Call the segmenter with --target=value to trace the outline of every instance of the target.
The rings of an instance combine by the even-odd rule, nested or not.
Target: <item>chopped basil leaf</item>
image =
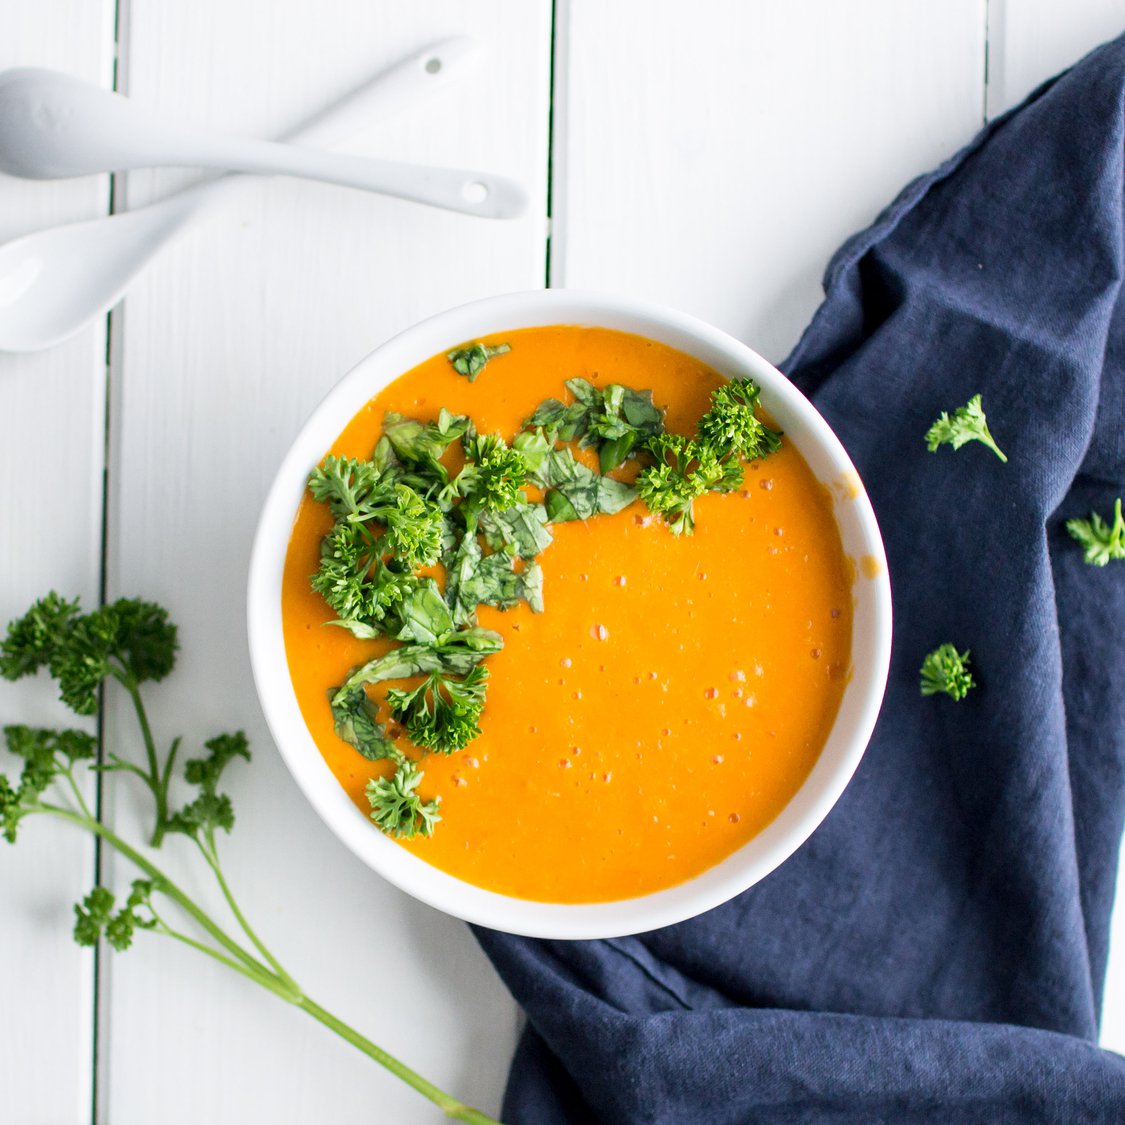
[[[447,358],[456,372],[473,382],[491,359],[510,351],[510,345],[506,344],[491,346],[478,343],[473,343],[447,353]]]

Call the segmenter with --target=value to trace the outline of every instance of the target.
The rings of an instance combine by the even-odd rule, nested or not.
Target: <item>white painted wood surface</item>
[[[989,117],[993,118],[1015,106],[1045,80],[1072,65],[1097,45],[1121,34],[1125,29],[1125,0],[988,0],[988,33],[989,47],[987,108]]]
[[[231,770],[239,823],[225,850],[231,878],[263,935],[312,996],[450,1090],[495,1113],[517,1027],[517,1012],[464,928],[384,886],[335,842],[301,798],[271,747],[250,684],[243,629],[244,575],[255,516],[274,467],[308,411],[346,368],[387,336],[429,313],[479,295],[544,284],[553,16],[555,73],[551,283],[621,290],[679,305],[721,325],[777,360],[788,350],[819,300],[819,274],[841,238],[868,222],[907,178],[933,165],[1049,74],[1125,26],[1121,0],[907,0],[694,1],[689,16],[680,0],[432,1],[403,5],[371,0],[121,0],[8,0],[0,65],[46,63],[110,84],[118,18],[121,88],[152,108],[264,136],[281,131],[382,65],[429,41],[467,30],[489,44],[492,57],[460,87],[372,129],[355,151],[505,171],[528,184],[534,204],[527,219],[503,227],[319,185],[258,181],[162,256],[111,320],[108,593],[145,595],[167,603],[182,626],[183,653],[176,677],[151,695],[159,733],[198,742],[223,728],[245,726],[257,755],[252,767]],[[441,1116],[310,1020],[168,943],[142,940],[126,957],[104,956],[100,993],[97,1122],[117,1124],[244,1121],[433,1122]],[[10,617],[49,584],[97,599],[102,547],[101,471],[105,420],[105,324],[62,347],[30,358],[0,357],[0,535],[0,611]],[[91,957],[69,944],[70,904],[92,880],[92,850],[65,834],[33,826],[17,852],[0,850],[0,885],[9,904],[0,926],[6,993],[0,993],[0,1079],[13,1122],[91,1121],[94,1008]],[[105,180],[30,185],[0,178],[0,239],[107,207]],[[1125,908],[1117,911],[1103,1041],[1125,1049]],[[46,689],[0,684],[0,720],[56,718]],[[118,205],[138,206],[192,177],[166,171],[118,179]],[[28,468],[44,448],[63,462],[57,475]],[[107,813],[125,827],[137,817],[129,794]],[[114,708],[106,736],[126,738],[131,727]]]
[[[58,349],[34,356],[0,356],[0,621],[7,622],[51,586],[82,596],[88,606],[96,605],[100,588],[102,480],[104,437],[105,325],[99,323]],[[40,821],[25,823],[17,850],[0,841],[0,1051],[0,1087],[5,1108],[0,1114],[15,1122],[77,1122],[89,1119],[93,1070],[93,956],[71,942],[71,904],[88,891],[95,877],[93,844],[64,826]],[[88,0],[76,8],[62,0],[11,0],[3,6],[0,70],[16,64],[55,66],[106,86],[112,82],[113,0]],[[32,184],[0,177],[0,242],[37,227],[96,216],[108,208],[108,179],[100,177],[60,184]],[[69,720],[46,681],[0,682],[0,724],[58,725]],[[65,18],[70,34],[56,33]]]
[[[846,236],[868,223],[907,180],[938,162],[981,127],[984,98],[984,10],[982,0],[928,2],[804,0],[783,4],[693,0],[688,21],[680,0],[640,0],[607,4],[592,0],[567,0],[570,54],[556,111],[567,153],[554,177],[561,245],[552,255],[554,285],[611,288],[662,301],[711,320],[777,362],[788,352],[821,299],[820,280],[829,254]]]

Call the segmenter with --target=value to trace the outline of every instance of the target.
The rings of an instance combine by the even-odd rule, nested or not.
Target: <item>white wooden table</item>
[[[316,184],[262,180],[163,254],[113,315],[59,348],[27,357],[0,356],[0,618],[7,621],[50,586],[97,604],[100,589],[162,601],[180,623],[183,652],[175,677],[150,695],[159,730],[197,740],[242,725],[257,752],[253,767],[231,771],[239,823],[224,853],[249,915],[311,994],[446,1088],[495,1113],[518,1026],[518,1013],[464,926],[405,898],[350,856],[309,809],[271,747],[251,685],[243,631],[244,583],[252,531],[270,476],[308,411],[347,368],[389,335],[430,313],[485,294],[554,284],[619,290],[679,306],[719,324],[777,361],[788,351],[819,300],[819,278],[829,253],[914,175],[934,165],[1044,78],[1125,27],[1123,0],[506,0],[3,0],[0,65],[49,65],[119,89],[148,107],[252,134],[273,135],[392,60],[435,39],[467,31],[489,44],[489,61],[453,92],[371,129],[356,151],[507,172],[527,184],[533,202],[526,219],[502,226]],[[0,848],[0,1087],[10,1123],[436,1122],[441,1115],[310,1020],[173,943],[143,937],[127,955],[94,957],[70,943],[71,906],[94,882],[93,847],[60,826],[32,823],[16,851]],[[0,180],[0,238],[149,201],[190,180],[189,173],[142,173],[53,184]],[[61,714],[46,683],[0,684],[0,721],[56,721]],[[1125,1049],[1125,908],[1118,909],[1103,1042]],[[136,811],[124,800],[104,815],[128,827]],[[132,734],[114,708],[105,737]]]

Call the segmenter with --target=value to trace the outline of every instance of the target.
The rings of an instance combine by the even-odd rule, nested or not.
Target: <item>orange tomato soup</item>
[[[697,499],[695,535],[675,537],[638,502],[613,516],[551,526],[555,541],[542,554],[545,611],[479,609],[478,623],[503,634],[505,648],[486,662],[490,675],[481,736],[462,752],[426,755],[421,796],[441,795],[441,820],[432,836],[399,843],[433,865],[480,887],[531,900],[574,903],[623,899],[674,886],[722,860],[769,824],[799,788],[818,757],[839,706],[850,664],[853,568],[842,549],[829,495],[788,440],[780,452],[747,467],[742,491]],[[651,390],[672,432],[691,433],[721,376],[685,354],[644,338],[608,330],[567,326],[514,331],[486,341],[512,345],[470,384],[439,355],[401,376],[363,408],[326,453],[369,457],[387,410],[430,421],[442,407],[472,417],[480,430],[511,437],[541,400],[566,397],[562,383],[573,376]],[[366,760],[335,735],[326,694],[353,668],[391,647],[387,641],[361,641],[326,623],[335,615],[309,585],[332,516],[306,494],[298,512],[286,560],[282,604],[287,660],[303,716],[327,763],[357,805],[366,812],[365,784],[390,768]],[[373,699],[384,696],[387,684],[371,689]]]

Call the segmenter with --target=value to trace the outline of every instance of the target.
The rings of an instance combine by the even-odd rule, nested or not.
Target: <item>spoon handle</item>
[[[329,149],[341,146],[382,118],[413,104],[423,95],[436,92],[465,74],[481,55],[480,43],[468,37],[455,37],[430,44],[376,75],[284,135],[281,139],[289,143]]]
[[[378,122],[436,92],[467,74],[481,57],[481,47],[478,41],[464,35],[430,44],[373,76],[283,135],[281,139],[287,143],[327,148],[343,146]],[[164,206],[181,221],[235,192],[251,178],[248,173],[232,172],[190,186],[150,206]]]
[[[469,45],[454,39],[442,53],[429,47],[378,76],[290,135],[287,144],[234,137],[186,128],[166,142],[155,134],[149,138],[147,165],[196,165],[242,173],[293,175],[379,193],[481,217],[505,219],[517,217],[527,208],[526,192],[513,180],[489,173],[416,165],[359,156],[328,153],[305,145],[329,142],[372,118],[372,96],[389,107],[411,96],[421,83],[444,84],[472,51]]]
[[[335,154],[294,145],[220,137],[196,138],[194,145],[184,133],[173,155],[146,160],[146,164],[189,164],[255,174],[285,174],[366,190],[481,217],[506,219],[516,217],[524,211],[527,199],[521,187],[510,179],[488,173],[408,164],[365,157]]]

